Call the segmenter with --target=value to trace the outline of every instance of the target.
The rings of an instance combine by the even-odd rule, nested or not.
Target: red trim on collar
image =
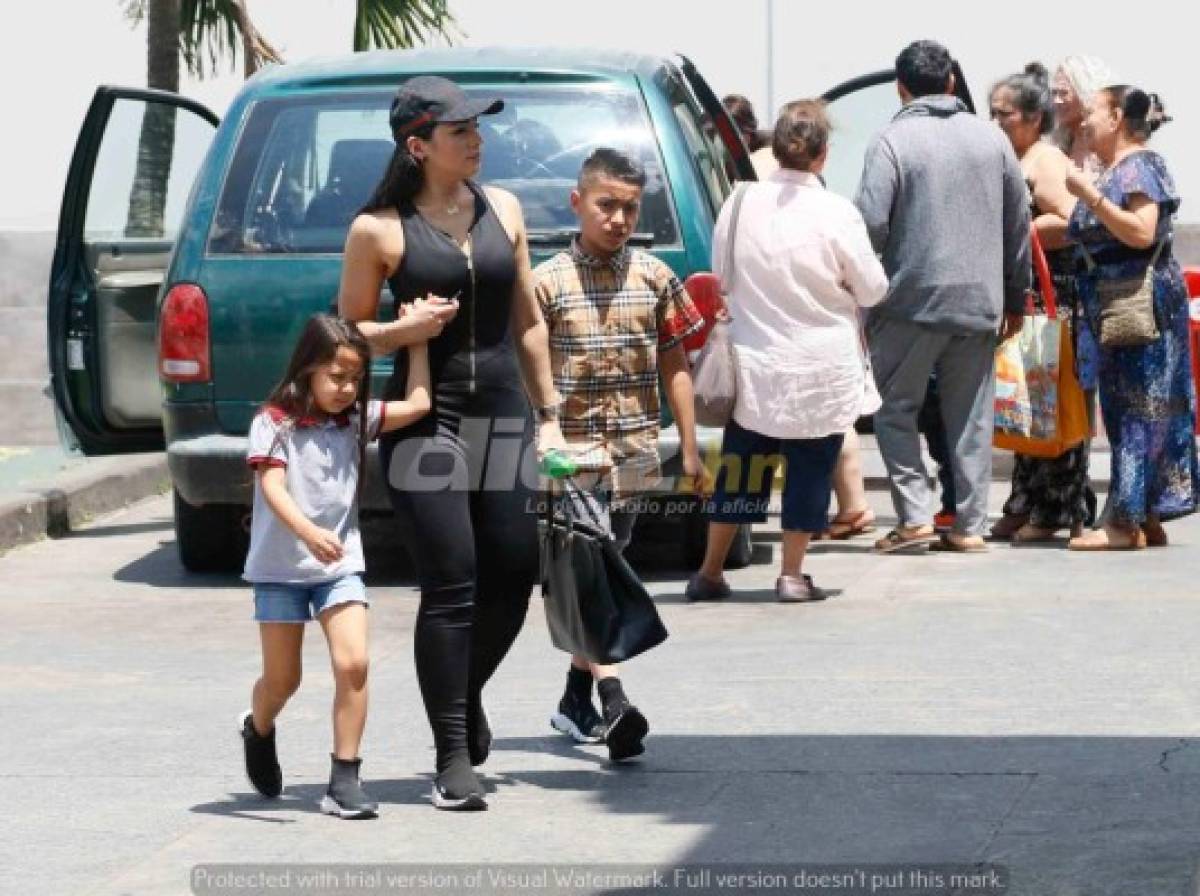
[[[344,427],[350,425],[351,419],[348,413],[343,412],[331,417],[324,417],[306,416],[295,419],[295,427],[304,428],[320,426],[328,420],[332,420],[337,427]],[[267,405],[264,409],[272,423],[279,425],[291,416],[283,409],[273,405]]]

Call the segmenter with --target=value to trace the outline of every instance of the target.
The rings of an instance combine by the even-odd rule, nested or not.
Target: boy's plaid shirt
[[[600,448],[612,461],[612,486],[615,497],[628,497],[655,486],[660,477],[657,447],[660,413],[658,351],[672,348],[704,326],[704,320],[669,267],[650,254],[626,247],[610,260],[596,258],[581,250],[577,238],[568,251],[561,252],[536,268],[536,293],[548,328],[554,382],[563,399],[559,421],[566,442],[574,448]]]

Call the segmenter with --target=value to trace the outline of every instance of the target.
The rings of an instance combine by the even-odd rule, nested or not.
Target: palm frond
[[[124,15],[130,21],[132,28],[138,26],[145,20],[147,13],[147,0],[122,0],[121,4]]]
[[[181,0],[180,41],[185,63],[189,71],[196,77],[203,78],[216,73],[221,63],[226,60],[231,70],[235,67],[241,44],[236,12],[232,0]]]
[[[180,40],[185,62],[192,73],[200,78],[215,72],[220,62],[227,58],[232,68],[240,53],[247,78],[266,62],[283,62],[283,57],[255,27],[249,15],[246,0],[182,0],[181,13]]]
[[[353,49],[357,52],[374,48],[389,49],[406,49],[422,44],[439,34],[448,42],[453,42],[456,35],[462,35],[449,8],[449,0],[356,0]]]

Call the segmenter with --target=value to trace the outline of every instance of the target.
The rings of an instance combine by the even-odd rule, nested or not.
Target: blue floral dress
[[[1135,250],[1116,239],[1082,201],[1076,206],[1069,223],[1069,237],[1086,247],[1097,267],[1077,277],[1086,333],[1081,335],[1081,360],[1091,356],[1099,392],[1101,413],[1111,446],[1112,468],[1108,514],[1118,525],[1138,525],[1151,514],[1165,520],[1195,512],[1200,491],[1200,478],[1194,433],[1197,400],[1190,368],[1187,291],[1180,268],[1167,247],[1160,256],[1153,279],[1153,297],[1161,337],[1153,343],[1139,347],[1106,348],[1098,344],[1100,306],[1096,287],[1098,280],[1142,277],[1154,250]],[[1140,193],[1158,204],[1160,212],[1155,243],[1169,237],[1180,200],[1163,158],[1147,150],[1131,153],[1101,175],[1095,186],[1116,206],[1127,209],[1130,198]],[[1081,380],[1090,379],[1089,371],[1081,371]]]

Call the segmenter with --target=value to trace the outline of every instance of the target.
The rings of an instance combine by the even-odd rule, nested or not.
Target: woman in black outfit
[[[534,501],[537,482],[530,403],[538,410],[538,450],[562,446],[545,326],[533,292],[526,235],[518,201],[508,192],[475,185],[482,143],[475,118],[501,110],[502,100],[471,100],[451,80],[422,75],[405,82],[392,103],[390,122],[397,148],[385,176],[348,233],[339,301],[340,314],[359,323],[376,353],[395,353],[395,371],[387,393],[401,395],[408,365],[404,346],[429,339],[434,411],[414,425],[394,431],[380,443],[392,501],[418,567],[421,591],[415,634],[416,671],[438,754],[433,803],[443,809],[486,809],[482,786],[472,768],[486,759],[491,737],[480,694],[520,631],[537,572],[538,552]],[[385,280],[394,294],[399,314],[395,322],[375,323],[380,287]]]

